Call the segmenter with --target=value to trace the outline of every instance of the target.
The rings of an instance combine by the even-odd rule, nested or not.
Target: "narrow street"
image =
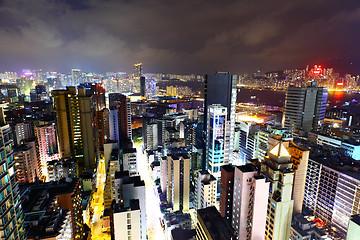
[[[142,180],[145,182],[146,198],[147,223],[147,232],[149,240],[162,240],[166,239],[164,231],[161,225],[160,221],[162,214],[160,210],[160,205],[159,200],[156,195],[156,188],[151,178],[150,166],[149,168],[145,154],[143,154],[141,145],[136,147],[137,151],[137,160],[138,170]]]
[[[97,175],[97,191],[94,196],[93,200],[91,204],[92,204],[94,210],[94,214],[92,219],[91,220],[91,239],[95,240],[110,240],[110,234],[108,233],[103,233],[102,230],[102,219],[101,217],[103,213],[104,207],[103,202],[104,204],[104,198],[103,196],[106,179],[105,166],[104,160],[102,158],[99,163]]]

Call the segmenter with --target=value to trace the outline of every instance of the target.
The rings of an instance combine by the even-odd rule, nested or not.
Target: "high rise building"
[[[35,135],[37,138],[38,149],[41,167],[41,172],[44,177],[47,177],[47,162],[50,161],[54,160],[59,158],[55,130],[55,124],[46,124],[48,125],[35,126],[34,131],[35,131]]]
[[[262,162],[261,167],[261,173],[270,183],[269,196],[267,210],[267,216],[265,238],[267,240],[277,239],[278,240],[288,240],[290,235],[290,230],[292,218],[294,203],[292,197],[294,174],[293,169],[293,164],[290,160],[291,156],[281,140],[279,140],[275,146],[269,149],[269,153]]]
[[[128,171],[130,176],[133,176],[138,175],[137,160],[137,152],[135,148],[126,148],[121,151],[122,155],[122,170],[124,171]]]
[[[233,201],[232,224],[233,227],[237,233],[239,240],[252,239],[265,239],[265,229],[267,213],[269,182],[265,182],[265,177],[259,175],[257,170],[254,165],[250,164],[235,167]]]
[[[130,177],[127,171],[121,172],[115,172],[115,189],[116,197],[115,199],[116,203],[122,203],[124,207],[129,207],[132,199],[138,199],[140,208],[141,228],[141,239],[146,240],[146,224],[147,226],[146,217],[146,204],[145,185],[144,181],[141,180],[140,176],[136,176]]]
[[[141,77],[143,74],[142,63],[138,63],[134,64],[134,77]]]
[[[130,239],[137,240],[141,240],[141,211],[138,199],[131,199],[128,207],[124,208],[119,204],[115,204],[113,211],[113,226],[114,230],[113,231],[115,240],[126,240]]]
[[[206,152],[207,156],[206,157],[207,169],[218,181],[221,176],[221,166],[228,163],[225,158],[225,152],[229,146],[225,144],[226,132],[226,128],[227,108],[219,105],[210,105],[207,110],[208,114],[207,119],[207,131]]]
[[[209,113],[208,115],[208,106],[215,104],[219,104],[227,108],[226,129],[227,127],[225,142],[226,147],[225,149],[224,156],[225,162],[231,162],[234,145],[234,139],[235,117],[236,104],[237,94],[237,75],[232,75],[228,73],[219,73],[211,75],[205,75],[205,101],[204,105],[205,113],[204,115],[206,124]],[[207,132],[206,128],[204,132]]]
[[[99,149],[102,150],[104,149],[104,145],[107,140],[110,139],[109,126],[109,109],[105,108],[103,109],[95,112],[95,121],[97,132],[97,136],[99,143]]]
[[[53,93],[57,124],[57,129],[59,145],[59,153],[61,158],[71,157],[74,158],[77,163],[79,173],[87,169],[91,170],[95,168],[96,158],[96,152],[95,143],[97,143],[93,121],[93,111],[91,101],[91,97],[87,97],[85,93],[85,89],[83,88],[76,89],[76,87],[67,87],[66,90],[54,90]]]
[[[146,99],[152,99],[156,96],[157,92],[156,85],[156,79],[146,79],[146,88],[145,86],[146,94]]]
[[[72,69],[71,74],[72,79],[71,86],[75,86],[76,84],[80,84],[82,82],[81,77],[82,73],[80,69]]]
[[[186,155],[168,155],[166,158],[165,156],[161,162],[163,168],[164,167],[166,171],[164,175],[162,175],[162,179],[166,181],[166,194],[168,202],[172,204],[173,208],[173,211],[178,211],[180,210],[185,211],[189,211],[190,180],[190,158]]]
[[[248,159],[253,159],[255,158],[256,148],[256,140],[255,136],[258,131],[259,131],[260,127],[260,126],[253,122],[244,122],[242,121],[238,123],[239,131],[239,156],[236,162],[233,162],[234,165],[245,165]]]
[[[224,165],[221,167],[220,194],[220,212],[221,216],[227,220],[230,224],[232,222],[233,202],[234,182],[234,178],[235,168],[231,165]]]
[[[288,87],[286,93],[283,121],[283,125],[285,128],[301,130],[305,132],[308,132],[312,130],[316,130],[323,122],[324,120],[327,101],[328,92],[327,88],[319,87]]]
[[[130,100],[124,95],[117,93],[109,94],[109,103],[110,109],[109,118],[110,140],[116,140],[119,142],[119,146],[125,146],[128,141],[132,139],[131,118],[131,109]]]
[[[145,144],[145,148],[149,150],[156,150],[158,147],[158,124],[156,123],[149,123],[151,124],[146,124],[146,133],[145,137],[146,139]]]
[[[141,76],[140,79],[140,94],[142,99],[146,99],[146,80],[144,76]]]
[[[0,138],[1,148],[0,146],[1,156],[0,181],[2,185],[2,189],[4,189],[0,195],[1,200],[0,203],[0,213],[3,217],[1,218],[0,225],[0,239],[26,239],[23,235],[23,216],[20,197],[18,184],[16,180],[15,160],[13,154],[13,147],[14,143],[11,134],[11,129],[9,125],[6,125],[4,119],[2,119],[0,129]]]
[[[16,163],[17,178],[18,182],[23,183],[31,183],[35,182],[35,179],[39,177],[41,172],[39,162],[37,161],[36,150],[34,152],[32,148],[24,144],[15,148],[14,154],[14,158]]]
[[[21,122],[23,123],[19,123],[15,124],[14,129],[16,142],[16,145],[20,145],[22,140],[27,139],[33,136],[32,126],[31,122]]]
[[[195,209],[200,209],[216,205],[217,193],[217,182],[215,177],[210,174],[207,170],[203,170],[198,172],[197,171],[195,178]]]
[[[91,82],[93,83],[83,83],[78,86],[78,88],[85,88],[85,93],[87,97],[92,97],[92,101],[95,106],[95,110],[98,111],[100,111],[106,107],[105,96],[105,89],[102,83],[95,83]]]

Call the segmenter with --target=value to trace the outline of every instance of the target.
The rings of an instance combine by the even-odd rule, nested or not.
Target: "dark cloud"
[[[331,58],[351,58],[359,55],[360,32],[358,30],[360,22],[360,2],[356,0],[341,1],[337,0],[292,1],[278,0],[271,1],[263,0],[252,1],[248,0],[237,1],[195,0],[188,1],[162,0],[129,0],[125,1],[97,0],[39,0],[35,1],[15,0],[0,0],[0,70],[17,70],[23,67],[42,68],[49,70],[69,71],[73,67],[80,67],[89,71],[103,71],[130,70],[133,62],[142,61],[146,72],[188,72],[203,73],[221,70],[236,72],[253,71],[259,67],[265,70],[283,69],[289,67],[298,67]]]

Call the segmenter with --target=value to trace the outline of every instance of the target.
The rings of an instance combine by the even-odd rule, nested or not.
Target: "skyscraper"
[[[269,149],[269,154],[266,156],[261,165],[261,174],[270,182],[269,195],[267,210],[267,216],[265,236],[265,240],[271,240],[275,239],[280,240],[288,240],[290,235],[290,231],[294,202],[292,197],[294,174],[292,169],[293,165],[290,160],[291,156],[281,140],[279,140],[275,146]]]
[[[143,74],[142,63],[138,63],[134,64],[134,77],[141,77]]]
[[[285,107],[283,119],[283,126],[286,128],[301,130],[305,132],[308,132],[312,130],[316,130],[321,124],[324,120],[327,101],[328,92],[327,88],[319,87],[312,87],[288,87],[286,92]]]
[[[123,147],[132,139],[131,118],[131,109],[130,100],[126,96],[119,93],[109,94],[109,103],[110,107],[109,120],[110,140],[116,140],[119,142],[119,146]]]
[[[166,157],[168,158],[162,160],[162,164],[165,164],[167,172],[167,174],[162,177],[166,177],[167,185],[167,189],[166,191],[168,202],[172,203],[173,207],[173,211],[178,211],[180,210],[185,211],[189,211],[189,205],[190,183],[190,160],[188,156],[184,155],[177,156],[175,155],[170,155]]]
[[[232,220],[233,202],[233,198],[234,180],[234,176],[235,168],[231,165],[225,165],[221,167],[220,193],[220,213],[222,217],[226,219],[230,224]]]
[[[81,70],[79,69],[72,69],[71,73],[72,79],[71,85],[74,86],[77,84],[80,84],[81,82]]]
[[[265,177],[259,175],[257,169],[251,164],[244,165],[235,167],[233,200],[232,225],[238,235],[238,239],[241,240],[247,239],[248,240],[252,239],[261,240],[265,238],[265,230],[267,211],[269,182],[265,182]]]
[[[51,161],[59,158],[56,139],[55,128],[55,124],[49,124],[47,125],[38,126],[34,127],[35,135],[37,138],[39,157],[41,168],[42,175],[47,178],[47,161]]]
[[[95,168],[96,154],[95,144],[97,141],[95,138],[93,123],[93,111],[91,101],[91,97],[87,97],[85,94],[85,89],[83,88],[76,89],[76,87],[67,87],[67,90],[54,90],[53,93],[57,124],[57,128],[59,143],[59,152],[61,158],[72,157],[76,160],[78,168],[78,173],[80,173],[84,170],[88,169],[90,170]]]
[[[226,128],[227,108],[220,105],[210,105],[207,110],[208,114],[207,119],[207,128],[206,155],[206,159],[207,169],[218,181],[221,176],[221,166],[228,163],[224,157],[224,153],[229,146],[225,143]]]
[[[205,102],[204,106],[205,112],[205,122],[207,122],[208,111],[208,107],[213,104],[219,104],[227,108],[226,127],[227,129],[225,141],[226,149],[224,153],[224,157],[226,162],[232,160],[232,154],[234,146],[235,113],[237,93],[237,75],[232,75],[227,72],[222,73],[218,72],[220,73],[205,76]]]
[[[140,94],[142,99],[146,99],[146,88],[145,81],[146,81],[144,76],[141,76],[140,79]]]
[[[21,201],[20,197],[18,184],[16,180],[15,160],[13,154],[13,140],[11,134],[11,129],[9,125],[5,124],[5,121],[2,119],[0,126],[1,148],[0,146],[1,156],[1,169],[0,181],[2,184],[2,188],[3,190],[0,195],[1,200],[0,203],[0,212],[2,216],[0,223],[0,239],[24,239],[23,232],[23,215],[21,205]]]

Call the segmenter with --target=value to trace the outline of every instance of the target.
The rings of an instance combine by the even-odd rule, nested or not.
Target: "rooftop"
[[[213,239],[222,240],[236,239],[236,237],[233,228],[222,218],[220,214],[214,206],[206,208],[197,210],[198,219],[200,218],[203,222],[210,234]]]

